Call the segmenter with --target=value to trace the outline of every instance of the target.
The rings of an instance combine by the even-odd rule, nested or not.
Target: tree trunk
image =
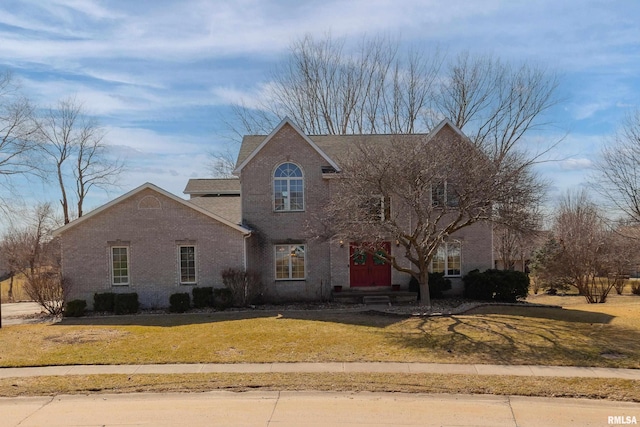
[[[12,272],[10,272],[10,279],[8,291],[8,301],[10,302],[14,302],[13,293],[14,273]]]
[[[61,191],[61,198],[60,202],[62,206],[63,210],[64,222],[65,225],[69,223],[70,221],[69,211],[69,207],[66,193],[63,179],[62,174],[62,164],[58,163],[57,169],[58,183],[60,187]]]
[[[429,289],[429,280],[427,271],[421,271],[419,275],[420,299],[420,304],[427,307],[431,308],[431,301]]]

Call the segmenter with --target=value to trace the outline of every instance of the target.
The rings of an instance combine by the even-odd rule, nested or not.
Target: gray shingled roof
[[[217,179],[190,179],[187,184],[184,193],[192,195],[215,194],[240,194],[240,181],[236,178],[219,178]]]
[[[309,135],[308,137],[327,155],[332,159],[339,164],[341,158],[348,154],[349,147],[351,147],[355,144],[388,144],[394,141],[413,139],[421,139],[428,138],[430,134],[393,135],[385,134],[377,134],[375,135]],[[264,135],[248,135],[243,138],[236,165],[240,165],[264,140],[268,136]]]
[[[218,197],[192,197],[188,202],[219,216],[235,224],[241,224],[242,220],[241,215],[241,198],[238,196],[222,196]]]

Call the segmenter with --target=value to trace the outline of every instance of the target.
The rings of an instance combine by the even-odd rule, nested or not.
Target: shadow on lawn
[[[90,316],[78,318],[64,318],[55,325],[67,326],[69,325],[138,326],[173,327],[188,325],[270,318],[303,320],[339,323],[380,328],[384,328],[407,319],[410,316],[398,315],[388,315],[384,313],[375,311],[325,310],[286,310],[262,310],[226,311],[206,313],[192,313],[178,314],[174,313],[123,315],[115,316]]]
[[[556,307],[516,306],[504,306],[488,305],[473,309],[465,313],[467,315],[500,315],[519,316],[533,318],[555,320],[568,322],[587,323],[608,324],[616,317],[605,313],[577,310],[569,310]]]
[[[394,344],[419,350],[424,349],[437,352],[444,356],[450,355],[452,363],[483,363],[596,366],[640,368],[640,330],[611,325],[612,315],[584,311],[544,308],[496,307],[486,306],[462,315],[454,315],[442,318],[424,318],[414,321],[414,333],[391,334],[391,340]]]

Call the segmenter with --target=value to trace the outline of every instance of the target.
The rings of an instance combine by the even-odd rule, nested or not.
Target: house
[[[389,135],[306,136],[291,120],[285,119],[267,136],[245,136],[240,149],[234,179],[210,179],[190,180],[184,191],[191,199],[184,200],[151,184],[141,186],[57,230],[62,246],[63,275],[70,285],[70,299],[85,299],[90,307],[95,292],[138,292],[142,307],[167,307],[170,294],[189,291],[194,286],[222,287],[220,272],[227,268],[240,268],[259,273],[265,288],[265,298],[276,301],[327,299],[335,285],[357,289],[385,288],[397,283],[407,288],[410,276],[392,269],[390,265],[364,253],[352,242],[317,238],[310,232],[335,188],[335,178],[341,171],[339,160],[351,142],[382,143],[389,140]],[[454,292],[462,292],[461,277],[470,270],[492,268],[492,226],[478,222],[456,233],[444,244],[434,260],[433,269],[444,273],[453,280]],[[402,135],[395,138],[413,138],[464,137],[459,129],[446,120],[428,135]],[[386,249],[401,255],[403,249],[391,241],[384,243]]]

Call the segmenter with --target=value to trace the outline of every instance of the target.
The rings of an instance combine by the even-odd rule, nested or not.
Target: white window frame
[[[196,285],[198,280],[198,270],[197,253],[197,249],[196,245],[192,244],[181,244],[177,246],[178,269],[178,276],[180,285]],[[182,248],[193,248],[193,273],[194,281],[187,281],[183,280],[182,267]]]
[[[303,169],[298,164],[291,162],[282,162],[274,170],[272,176],[273,198],[273,212],[301,212],[305,210],[306,201],[305,198],[305,178]],[[291,208],[291,189],[292,181],[300,181],[302,186],[301,191],[302,195],[301,199],[301,207],[297,208]],[[296,167],[300,171],[301,177],[275,177],[276,173],[281,166],[290,164]],[[281,191],[281,197],[283,200],[283,207],[280,209],[276,203],[277,197],[277,183],[285,183],[286,189]]]
[[[451,201],[454,199],[449,197],[449,184],[447,179],[436,184],[431,184],[431,202],[433,207],[437,208],[441,208],[445,207],[454,208],[459,206],[459,201],[457,196],[455,198],[455,202]],[[434,195],[434,191],[436,191],[440,188],[442,188],[442,195],[437,199],[442,199],[437,201]],[[452,184],[451,187],[455,187]]]
[[[458,277],[462,276],[462,245],[460,241],[456,240],[451,241],[442,243],[437,250],[439,252],[442,250],[444,253],[444,257],[443,262],[444,266],[443,271],[445,277]],[[450,251],[452,250],[452,246],[456,246],[459,252],[459,269],[458,273],[454,274],[450,274],[449,272],[451,269],[449,265],[449,261]],[[430,269],[433,273],[434,271],[433,260],[432,258]]]
[[[307,248],[306,244],[276,244],[274,247],[274,276],[276,281],[297,281],[306,280],[307,266],[306,268],[307,258],[306,254],[307,252]],[[293,261],[294,257],[290,255],[295,253],[297,257],[299,247],[302,248],[301,252],[303,256],[303,277],[294,277],[294,265]],[[278,262],[283,259],[287,259],[287,277],[278,277],[279,273],[278,268]],[[290,254],[289,256],[285,255],[285,257],[279,256],[279,253]]]
[[[129,246],[111,246],[109,250],[110,264],[111,282],[112,286],[129,286],[131,282],[130,254],[130,250]],[[126,261],[126,267],[127,275],[123,276],[120,274],[116,276],[116,267],[114,263],[114,250],[118,250],[125,249]],[[116,277],[120,278],[121,281],[122,277],[126,277],[126,282],[122,281],[116,283]],[[120,271],[123,269],[119,266],[118,270]]]

